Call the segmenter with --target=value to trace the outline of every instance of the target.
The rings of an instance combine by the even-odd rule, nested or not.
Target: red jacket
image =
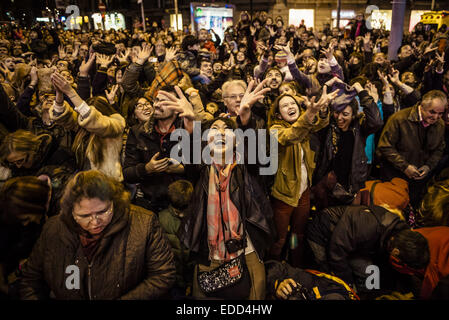
[[[203,43],[202,48],[208,50],[209,52],[216,53],[216,49],[214,44],[213,42],[208,40]]]
[[[430,253],[430,261],[428,266],[426,269],[421,290],[421,299],[429,299],[433,291],[437,285],[440,279],[449,275],[449,227],[443,226],[438,227],[433,227],[416,229],[416,231],[422,234],[428,241]]]

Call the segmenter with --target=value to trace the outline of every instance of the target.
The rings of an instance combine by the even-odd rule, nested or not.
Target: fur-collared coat
[[[91,105],[91,110],[89,114],[86,118],[82,118],[67,102],[64,102],[65,109],[63,113],[56,117],[51,109],[50,113],[52,118],[60,125],[66,128],[77,132],[72,148],[77,157],[77,168],[83,170],[87,168],[87,160],[89,161],[90,169],[96,169],[111,177],[115,178],[121,181],[123,180],[122,169],[120,159],[122,144],[122,137],[125,127],[125,120],[120,114],[116,113],[109,116],[104,115]]]

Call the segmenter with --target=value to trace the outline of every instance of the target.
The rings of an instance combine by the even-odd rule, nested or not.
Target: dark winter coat
[[[379,130],[383,124],[379,109],[373,99],[365,89],[359,93],[360,103],[363,108],[363,113],[361,117],[357,117],[352,121],[348,130],[352,131],[354,135],[354,144],[349,181],[349,193],[357,193],[363,187],[368,176],[368,170],[367,157],[365,152],[366,138],[371,134]],[[332,164],[335,156],[333,143],[334,135],[338,138],[339,133],[341,132],[333,120],[330,125],[319,132],[318,135],[322,141],[321,145],[323,149],[319,153],[314,179],[318,182],[333,169]]]
[[[159,211],[167,207],[169,203],[167,197],[168,187],[170,183],[183,178],[182,174],[173,174],[164,172],[152,174],[146,172],[145,166],[157,152],[160,152],[159,159],[170,157],[170,151],[179,141],[170,141],[170,134],[165,135],[161,143],[161,135],[155,130],[152,118],[149,122],[135,125],[130,129],[126,144],[123,171],[124,180],[128,183],[132,184],[139,183],[141,189],[145,196],[145,198],[151,202],[151,208],[155,211]],[[174,124],[176,129],[182,126],[179,117]]]
[[[319,246],[311,246],[314,252],[320,247],[324,248],[329,271],[331,271],[338,277],[348,283],[353,283],[352,273],[349,261],[351,256],[360,255],[371,257],[387,254],[388,242],[393,235],[410,227],[396,215],[380,207],[374,206],[370,208],[365,206],[339,206],[325,209],[318,213],[308,225],[306,232],[306,236],[309,241]],[[316,251],[315,256],[321,254]]]
[[[246,231],[260,260],[264,258],[266,250],[268,250],[276,236],[275,226],[272,219],[273,214],[268,197],[264,192],[253,176],[250,175],[244,165],[237,165],[231,172],[229,187],[230,196],[231,200],[239,212]],[[183,220],[178,234],[182,243],[194,253],[198,255],[198,260],[200,264],[209,265],[209,251],[207,237],[207,209],[209,177],[209,166],[205,165],[200,168],[200,177],[195,188],[191,203],[186,211],[187,218]]]
[[[442,156],[445,147],[444,136],[445,125],[442,119],[424,129],[419,118],[418,104],[413,107],[404,109],[397,112],[390,117],[384,128],[380,138],[376,152],[377,156],[388,166],[402,172],[411,164],[419,168],[424,165],[428,165],[431,170],[435,168]]]
[[[72,216],[60,215],[50,218],[44,226],[42,233],[24,267],[19,286],[21,299],[48,299],[49,295],[62,300],[83,300],[136,299],[140,300],[157,298],[166,292],[172,285],[175,279],[175,268],[169,244],[163,233],[156,216],[152,213],[142,208],[131,205],[128,212],[121,212],[115,211],[112,221],[106,229],[90,264],[84,255],[79,236],[74,225],[77,225]],[[71,273],[65,273],[67,266],[76,265],[79,269],[79,289],[67,289],[66,282]]]
[[[348,285],[337,278],[329,275],[325,276],[318,276],[309,270],[291,267],[288,263],[271,260],[265,263],[265,266],[267,275],[266,279],[267,283],[267,296],[276,297],[276,290],[280,283],[287,279],[292,279],[304,287],[309,294],[306,297],[311,300],[315,297],[322,300],[354,300],[356,299]],[[297,294],[293,294],[289,299],[296,300],[304,300]]]

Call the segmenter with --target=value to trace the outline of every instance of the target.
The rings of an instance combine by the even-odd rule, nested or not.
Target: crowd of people
[[[98,300],[121,299],[290,299],[307,300],[330,299],[448,299],[449,278],[449,129],[448,104],[449,82],[449,49],[447,28],[429,29],[419,22],[411,33],[405,33],[395,61],[388,60],[389,30],[367,29],[363,14],[359,14],[346,28],[287,26],[281,17],[274,18],[261,11],[253,17],[243,11],[237,24],[226,29],[222,40],[213,30],[177,31],[155,24],[149,29],[94,31],[64,30],[61,26],[5,27],[0,30],[0,296],[4,299],[81,299]],[[255,141],[243,140],[244,148],[237,148],[236,129],[268,133]],[[277,164],[275,173],[260,174],[268,165],[258,157],[256,161],[248,161],[255,154],[265,154]],[[193,148],[179,159],[173,156],[184,136]],[[206,137],[200,142],[193,132],[199,127]],[[186,135],[174,135],[181,129]]]

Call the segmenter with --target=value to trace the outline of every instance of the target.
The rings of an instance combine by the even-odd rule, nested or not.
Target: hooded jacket
[[[410,227],[396,215],[381,207],[374,206],[370,207],[362,206],[339,206],[325,209],[316,215],[312,222],[307,225],[306,236],[309,240],[320,246],[325,248],[329,268],[338,277],[348,283],[353,283],[352,273],[349,261],[352,255],[357,254],[362,254],[366,256],[373,256],[387,254],[388,242],[393,235]]]
[[[116,209],[110,223],[103,232],[100,242],[90,264],[84,254],[82,248],[79,235],[79,226],[70,214],[54,216],[46,222],[40,237],[23,269],[19,284],[20,298],[29,300],[48,299],[49,295],[61,300],[93,300],[128,299],[139,300],[157,298],[166,292],[173,284],[175,277],[175,267],[173,261],[173,254],[166,238],[163,234],[156,216],[151,212],[139,207],[131,205],[124,213]],[[79,289],[68,289],[67,284],[72,282],[69,277],[74,271],[67,272],[67,266],[76,266],[79,271]]]

